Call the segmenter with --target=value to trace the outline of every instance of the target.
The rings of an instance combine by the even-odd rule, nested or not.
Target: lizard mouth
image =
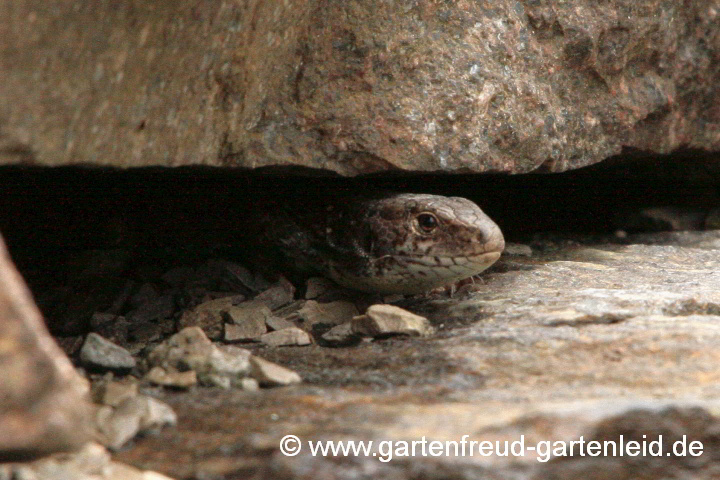
[[[332,271],[332,277],[337,283],[354,289],[386,294],[397,293],[407,294],[422,293],[437,287],[454,283],[477,274],[491,266],[500,256],[501,252],[493,251],[474,255],[459,257],[452,257],[413,255],[387,255],[376,259],[370,272],[365,275],[355,275],[337,270]]]
[[[428,280],[454,282],[478,274],[492,265],[502,255],[498,250],[471,255],[459,256],[436,256],[405,254],[387,255],[376,259],[374,263],[375,276],[379,277],[392,278],[397,277],[406,279],[411,278],[424,278]]]
[[[427,267],[464,267],[471,268],[475,266],[485,265],[489,266],[497,260],[501,256],[501,251],[485,251],[484,252],[468,255],[454,256],[429,255],[406,253],[385,255],[376,259],[373,263],[377,265],[382,263],[393,262],[423,265]]]
[[[422,293],[437,287],[454,283],[477,274],[491,266],[500,257],[501,251],[491,251],[482,253],[460,257],[415,255],[386,255],[376,259],[372,263],[372,267],[364,274],[350,273],[341,269],[335,269],[331,270],[331,276],[337,283],[353,289],[385,294],[398,293],[407,294]]]
[[[414,266],[424,267],[423,271],[430,273],[436,273],[435,276],[440,277],[446,276],[453,279],[459,275],[471,276],[481,272],[497,261],[502,252],[484,252],[479,254],[464,256],[426,256],[420,255],[398,256],[394,259],[400,263],[407,262],[407,268],[412,271]]]

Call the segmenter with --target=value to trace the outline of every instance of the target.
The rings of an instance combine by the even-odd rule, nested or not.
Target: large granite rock
[[[714,0],[675,2],[659,0],[582,0],[567,2],[542,0],[454,1],[282,0],[230,2],[165,1],[77,2],[69,0],[3,1],[0,10],[0,163],[35,162],[52,165],[80,162],[121,166],[208,164],[240,166],[301,165],[352,174],[386,170],[526,172],[541,167],[556,172],[597,162],[628,147],[667,153],[682,146],[712,150],[720,147],[720,114],[716,100],[720,83],[718,3]]]
[[[75,449],[88,441],[90,433],[88,420],[90,415],[89,405],[86,401],[87,385],[73,369],[71,364],[50,337],[24,283],[9,258],[2,239],[0,239],[0,462],[36,457],[57,451]]]

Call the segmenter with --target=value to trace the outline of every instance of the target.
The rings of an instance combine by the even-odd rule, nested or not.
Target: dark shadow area
[[[631,152],[582,169],[557,174],[425,176],[400,177],[396,179],[387,176],[376,178],[377,183],[386,187],[471,198],[500,226],[508,241],[523,241],[540,232],[608,233],[627,228],[627,216],[644,208],[657,207],[672,207],[687,211],[706,212],[720,205],[720,163],[717,155],[691,151],[664,156],[652,156],[637,152]]]
[[[346,179],[324,172],[276,168],[253,172],[212,168],[151,168],[128,170],[82,167],[43,168],[35,167],[0,167],[0,228],[16,264],[27,279],[48,319],[60,332],[84,332],[91,312],[110,310],[129,280],[139,285],[174,267],[205,261],[210,258],[256,259],[262,246],[253,243],[252,219],[256,211],[276,201],[298,201],[312,208],[322,207],[322,199],[328,195],[343,195],[350,203],[355,196],[374,190],[422,192],[471,198],[500,225],[508,241],[526,241],[539,232],[608,233],[627,227],[627,215],[646,207],[669,206],[703,215],[720,205],[720,165],[717,156],[688,151],[662,157],[630,153],[587,168],[561,174],[499,175],[414,175],[397,173]],[[56,297],[73,294],[67,289],[85,289],[103,301],[70,307]],[[60,312],[48,307],[55,304],[63,305]]]

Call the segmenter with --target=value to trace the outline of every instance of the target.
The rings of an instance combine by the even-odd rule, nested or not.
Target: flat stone
[[[288,304],[294,300],[295,287],[282,276],[280,280],[259,294],[254,299],[255,301],[263,303],[271,310],[275,310]]]
[[[266,319],[266,326],[273,331],[277,331],[289,328],[295,327],[295,324],[283,318],[272,315]]]
[[[361,340],[361,336],[353,331],[353,326],[352,322],[347,322],[342,324],[337,325],[322,335],[322,339],[332,344],[339,346],[350,345],[358,342]]]
[[[259,382],[260,385],[269,387],[276,386],[285,386],[299,383],[303,380],[296,372],[256,356],[251,356],[250,361],[252,369],[252,377]]]
[[[224,322],[225,314],[230,308],[243,302],[245,297],[241,295],[225,297],[205,302],[188,311],[184,312],[178,322],[178,329],[183,329],[188,327],[197,326],[201,328],[209,338],[215,340],[222,339],[224,332]]]
[[[107,340],[95,333],[89,333],[80,351],[80,359],[87,368],[118,371],[129,370],[136,366],[136,362],[132,355],[125,349]]]
[[[297,319],[301,322],[301,326],[309,332],[317,324],[321,324],[329,326],[338,325],[349,321],[359,313],[355,304],[345,301],[336,301],[325,303],[319,303],[313,300],[307,300],[300,310],[288,317],[290,319]]]
[[[267,331],[266,320],[272,316],[271,310],[264,304],[258,301],[249,301],[230,308],[225,313],[227,321],[232,323],[225,323],[225,334],[224,339],[227,341],[236,341],[255,340]]]
[[[155,366],[145,375],[144,379],[150,382],[161,386],[185,389],[192,387],[197,383],[197,376],[196,372],[192,370],[179,372],[174,370],[168,371],[161,367]]]
[[[228,323],[224,327],[224,340],[227,342],[250,341],[258,340],[259,338],[266,330],[265,324],[262,325],[264,331],[260,331],[256,326],[247,326]]]
[[[68,259],[71,265],[72,275],[79,279],[85,279],[94,280],[98,278],[109,277],[118,277],[126,270],[131,257],[131,253],[123,249],[91,249],[80,251],[71,255]]]
[[[310,345],[312,341],[308,333],[296,327],[292,327],[277,331],[266,333],[259,338],[260,342],[271,347],[286,346],[294,345],[297,346]]]
[[[283,319],[294,318],[298,318],[296,314],[300,311],[307,301],[305,300],[296,300],[274,311],[272,315]]]
[[[357,334],[373,337],[392,335],[427,336],[435,332],[427,318],[414,314],[397,306],[382,304],[377,304],[369,307],[364,315],[352,318],[352,331]]]

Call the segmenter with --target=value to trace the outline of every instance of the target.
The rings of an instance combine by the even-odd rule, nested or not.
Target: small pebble
[[[360,342],[360,336],[352,331],[352,322],[348,322],[334,327],[322,335],[322,339],[336,346],[353,344]]]
[[[106,406],[98,410],[96,417],[97,427],[103,443],[108,447],[115,450],[120,448],[137,435],[155,432],[168,425],[176,425],[177,417],[174,411],[166,404],[154,398],[144,395],[139,395],[127,399],[115,408]]]
[[[128,351],[95,333],[89,333],[80,351],[80,359],[85,367],[92,369],[123,371],[130,370],[136,366],[136,361]]]
[[[345,301],[337,301],[325,303],[319,303],[313,300],[308,300],[305,305],[292,316],[290,318],[296,317],[302,321],[302,327],[310,331],[315,324],[338,325],[349,321],[359,314],[357,308],[353,303]]]
[[[395,335],[426,336],[431,334],[434,330],[429,321],[424,317],[412,313],[396,306],[383,304],[370,305],[365,314],[352,319],[352,331],[355,333],[372,337]]]
[[[256,356],[250,357],[250,363],[252,367],[252,376],[261,386],[283,386],[300,383],[302,378],[296,372]]]

